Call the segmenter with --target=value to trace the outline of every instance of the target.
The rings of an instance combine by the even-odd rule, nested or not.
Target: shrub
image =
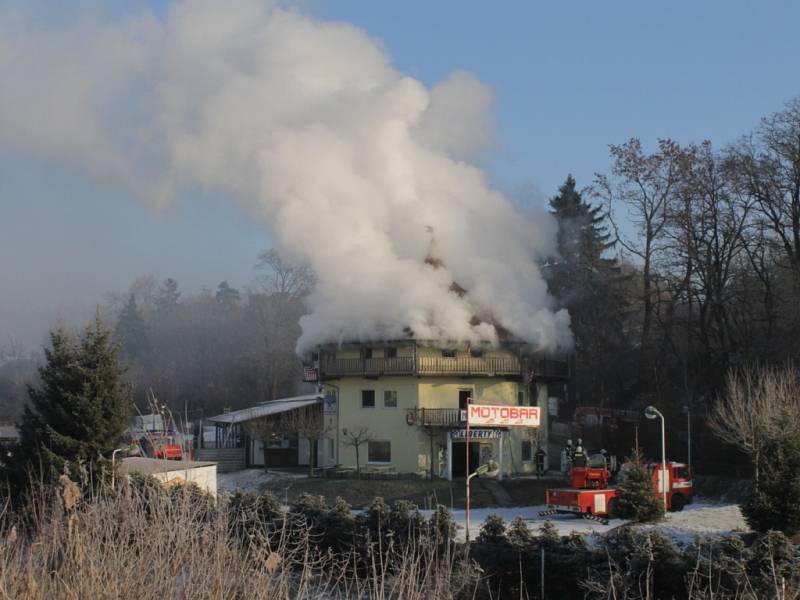
[[[617,496],[613,502],[616,516],[631,519],[640,522],[647,522],[656,521],[664,516],[664,507],[662,499],[658,496],[653,485],[651,473],[638,451],[634,451],[621,473]]]
[[[790,536],[800,532],[800,440],[795,434],[767,440],[758,459],[759,479],[758,487],[742,505],[742,511],[750,527],[759,532],[775,530],[781,531]]]
[[[409,540],[414,539],[419,539],[424,531],[425,521],[416,504],[412,502],[404,500],[398,500],[393,503],[390,511],[388,527],[394,537],[395,541],[404,543]]]
[[[259,536],[273,543],[276,532],[282,529],[285,515],[280,503],[276,497],[270,493],[259,494],[236,491],[228,498],[227,509],[228,524],[229,530],[243,543],[247,543]]]

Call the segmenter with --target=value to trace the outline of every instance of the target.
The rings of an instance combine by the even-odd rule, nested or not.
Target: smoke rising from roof
[[[410,328],[417,338],[445,342],[497,341],[494,322],[544,351],[570,346],[569,318],[565,311],[555,312],[535,260],[551,252],[555,233],[548,217],[533,219],[521,213],[501,194],[489,188],[484,172],[462,160],[486,142],[490,134],[490,91],[470,74],[456,73],[432,89],[396,71],[380,45],[360,29],[342,23],[320,22],[293,10],[255,0],[188,0],[174,3],[163,18],[148,14],[111,23],[85,20],[55,29],[33,26],[17,16],[0,20],[0,74],[4,89],[0,99],[0,144],[68,161],[98,177],[121,181],[156,209],[195,186],[226,191],[273,231],[286,258],[310,263],[319,280],[310,298],[298,351],[320,342],[402,338]],[[455,281],[467,292],[463,296],[450,291]],[[440,268],[425,260],[433,252]]]

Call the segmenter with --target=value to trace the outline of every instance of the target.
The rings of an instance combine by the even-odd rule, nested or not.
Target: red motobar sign
[[[484,405],[476,404],[469,404],[467,412],[467,417],[469,425],[493,426],[514,426],[537,427],[540,425],[540,407],[512,406]]]

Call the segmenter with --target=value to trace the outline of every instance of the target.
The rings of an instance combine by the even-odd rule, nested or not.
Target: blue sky
[[[776,110],[800,91],[800,4],[793,2],[516,2],[304,0],[300,9],[321,18],[351,22],[380,40],[398,68],[431,86],[455,70],[471,71],[493,89],[497,137],[494,145],[480,160],[496,187],[512,195],[545,201],[571,171],[582,185],[589,184],[594,172],[608,169],[607,145],[638,136],[649,146],[660,136],[685,142],[709,139],[722,146],[754,127],[760,117]],[[257,253],[270,245],[268,234],[222,197],[205,196],[156,215],[140,206],[125,190],[93,181],[66,166],[4,149],[0,149],[0,271],[4,285],[0,311],[0,345],[10,332],[18,336],[9,307],[91,305],[105,290],[124,288],[135,276],[150,272],[159,278],[174,277],[188,289],[215,285],[224,278],[239,286],[249,281]],[[159,12],[165,2],[117,2],[104,10],[132,12],[147,4]]]

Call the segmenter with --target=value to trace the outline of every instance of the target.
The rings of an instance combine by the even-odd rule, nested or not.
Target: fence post
[[[540,582],[541,592],[540,590],[542,600],[544,600],[545,596],[545,550],[543,545],[541,548],[540,578]]]

